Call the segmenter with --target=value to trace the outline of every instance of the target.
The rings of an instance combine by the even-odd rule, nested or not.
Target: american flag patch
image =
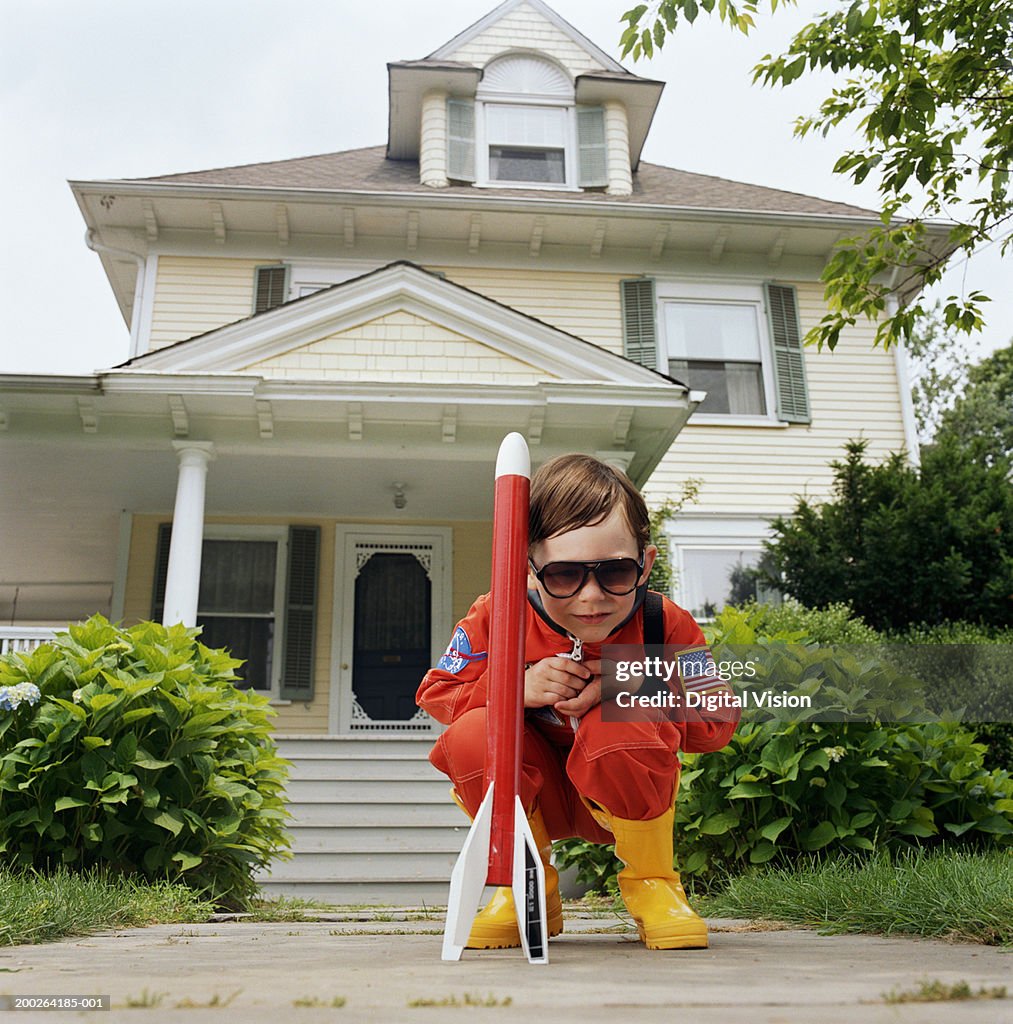
[[[700,647],[684,651],[677,656],[678,674],[685,690],[701,692],[712,689],[726,686],[726,682],[720,678],[719,671],[709,647]]]

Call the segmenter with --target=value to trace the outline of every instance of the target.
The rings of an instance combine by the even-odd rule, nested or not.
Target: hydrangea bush
[[[253,873],[277,857],[290,857],[284,787],[290,762],[280,757],[272,740],[267,697],[235,687],[237,661],[224,651],[209,649],[198,641],[199,630],[147,622],[122,630],[98,615],[32,651],[0,657],[0,852],[13,867],[51,868],[63,864],[83,869],[100,865],[114,872],[184,882],[225,906],[246,906],[256,890]]]

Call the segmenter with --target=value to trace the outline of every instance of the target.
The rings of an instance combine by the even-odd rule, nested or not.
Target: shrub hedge
[[[267,697],[235,687],[237,659],[198,643],[199,630],[144,623],[122,630],[97,615],[30,653],[0,657],[0,849],[12,867],[52,868],[61,864],[80,870],[99,865],[115,873],[183,882],[224,906],[245,907],[256,891],[253,872],[277,857],[290,857],[283,789],[290,763],[279,756],[272,740]]]

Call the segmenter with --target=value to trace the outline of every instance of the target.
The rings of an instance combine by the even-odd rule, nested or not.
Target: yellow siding
[[[430,382],[437,384],[491,380],[506,384],[529,384],[551,375],[413,314],[398,311],[251,365],[248,369],[275,378]]]
[[[688,515],[731,513],[760,516],[792,511],[799,494],[818,501],[829,497],[832,477],[829,461],[842,458],[844,442],[861,436],[869,439],[868,455],[875,461],[906,446],[894,355],[872,347],[874,331],[871,327],[857,327],[844,336],[834,352],[806,348],[806,364],[812,416],[812,424],[794,424],[781,428],[688,424],[649,481],[644,491],[653,500],[680,493],[684,481],[693,477],[704,481],[697,501],[683,511]],[[825,312],[820,287],[801,283],[797,284],[803,331],[812,328]]]
[[[278,714],[272,718],[273,727],[278,734],[327,733],[330,690],[332,631],[335,592],[334,569],[334,548],[336,519],[308,520],[238,516],[209,517],[208,523],[276,525],[294,523],[321,526],[320,571],[315,660],[315,687],[313,700],[274,707]],[[451,527],[453,568],[452,618],[455,622],[464,616],[475,597],[488,590],[491,558],[491,522],[435,522],[427,521],[418,525]],[[158,525],[169,520],[170,516],[134,515],[132,527],[129,564],[125,590],[124,621],[128,624],[150,618]]]
[[[438,267],[450,280],[603,348],[622,355],[621,304],[619,282],[627,275],[520,269],[498,269],[463,267]]]
[[[464,617],[476,597],[489,591],[490,585],[492,541],[492,522],[487,522],[453,523],[452,547],[453,553],[453,616],[455,623]]]
[[[195,336],[250,316],[253,312],[255,268],[272,261],[242,259],[160,256],[158,261],[149,350],[154,350]]]
[[[447,59],[483,66],[492,58],[506,51],[520,48],[540,51],[554,58],[574,76],[587,71],[602,70],[603,66],[542,15],[527,4],[523,4],[450,54]]]

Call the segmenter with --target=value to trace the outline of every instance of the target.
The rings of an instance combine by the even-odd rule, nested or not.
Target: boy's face
[[[617,596],[602,590],[594,574],[590,574],[581,590],[570,598],[555,598],[550,595],[529,570],[529,587],[539,590],[546,612],[555,622],[583,641],[593,643],[606,639],[631,612],[637,592]],[[616,508],[608,517],[597,524],[578,528],[542,541],[533,547],[531,559],[539,571],[546,563],[558,561],[590,562],[620,558],[639,560],[640,554],[636,539],[620,507]],[[647,579],[658,549],[652,545],[645,550],[644,566],[638,585]]]

